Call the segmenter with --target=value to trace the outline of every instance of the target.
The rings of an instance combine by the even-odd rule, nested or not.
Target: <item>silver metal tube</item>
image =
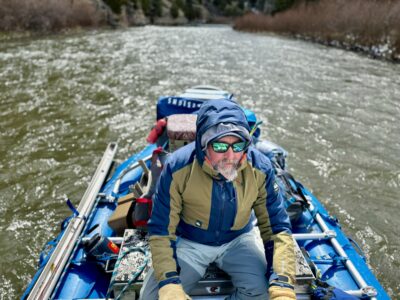
[[[302,240],[319,240],[328,239],[336,236],[337,235],[333,235],[331,231],[327,231],[329,232],[317,233],[310,233],[298,234],[294,234],[292,235],[297,241]]]
[[[141,166],[142,163],[140,161],[146,162],[147,160],[151,159],[152,155],[150,155],[138,161],[136,161],[130,165],[119,174],[116,181],[113,189],[113,193],[114,195],[118,194],[122,179],[128,172],[138,167],[142,167]],[[110,194],[107,198],[108,202],[114,202],[116,198],[115,196],[111,195]]]
[[[360,298],[363,297],[368,296],[372,299],[375,299],[375,297],[377,294],[376,289],[370,286],[368,286],[366,287],[358,290],[354,290],[344,291],[349,294]]]
[[[107,197],[105,198],[109,201],[107,202],[114,202],[116,198],[115,196],[112,196],[118,194],[120,185],[121,183],[121,178],[118,178],[114,186],[112,195],[110,195]]]
[[[53,293],[55,287],[66,265],[78,239],[84,227],[87,218],[90,214],[94,206],[98,194],[111,166],[114,157],[116,153],[117,147],[117,143],[110,143],[107,148],[86,191],[82,198],[78,207],[79,215],[71,219],[60,240],[31,291],[28,297],[29,300],[44,299],[49,299]]]
[[[349,290],[345,291],[347,294],[357,297],[361,298],[363,295],[362,289],[358,290]]]
[[[368,286],[358,271],[355,267],[353,263],[349,260],[347,255],[339,243],[336,238],[330,238],[331,242],[334,248],[340,256],[341,256],[348,259],[345,262],[346,265],[349,270],[349,271],[361,289],[362,288]],[[329,230],[329,229],[320,215],[321,214],[317,214],[316,216],[316,220],[317,222],[321,227],[323,231]]]
[[[119,174],[118,179],[120,179],[130,171],[140,166],[141,166],[139,162],[140,161],[135,161],[125,169]],[[152,155],[153,154],[151,154],[142,159],[141,160],[145,162],[151,159]]]
[[[335,237],[331,237],[330,240],[336,252],[341,256],[345,258],[346,258],[345,264],[348,270],[358,285],[361,289],[366,288],[368,287],[365,281],[352,262],[349,260],[347,255]],[[319,213],[315,214],[315,219],[317,223],[324,232],[329,231],[329,229],[325,222]],[[315,209],[311,201],[309,202],[310,206],[309,208],[311,212]],[[372,298],[370,299],[374,299],[376,298]]]
[[[123,240],[123,237],[107,237],[107,239],[108,239],[114,243],[117,244],[122,244]],[[83,243],[90,240],[90,237],[85,237],[81,240],[82,242]]]
[[[123,237],[108,237],[109,240],[116,244],[122,244],[123,240]]]

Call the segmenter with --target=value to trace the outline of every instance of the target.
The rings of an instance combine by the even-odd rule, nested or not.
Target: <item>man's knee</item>
[[[188,263],[182,260],[179,260],[179,264],[181,268],[180,273],[180,279],[183,287],[186,292],[188,293],[197,285],[198,281],[202,278],[203,274],[201,274],[194,268]]]
[[[140,292],[140,296],[139,299],[142,300],[157,300],[158,298],[158,283],[154,276],[154,270],[152,269],[151,268],[147,274]]]
[[[233,293],[231,298],[227,299],[234,299],[245,300],[250,299],[254,300],[263,299],[263,300],[268,299],[267,296],[268,296],[267,281],[264,275],[258,275],[250,273],[231,273],[232,282],[235,288],[235,292]]]
[[[264,300],[268,299],[268,291],[266,287],[267,286],[263,286],[247,285],[249,286],[242,287],[238,287],[236,288],[234,293],[227,298],[227,299],[232,300]]]
[[[158,290],[157,288],[156,292],[147,290],[148,289],[143,289],[143,286],[141,291],[139,299],[142,300],[157,300],[158,298]]]
[[[260,277],[252,276],[246,276],[248,280],[243,281],[238,289],[244,294],[251,296],[263,295],[267,294],[267,284],[266,280],[263,275],[260,279]]]
[[[257,286],[253,285],[249,285],[249,286],[238,288],[238,291],[242,294],[253,298],[258,299],[258,296],[260,296],[264,297],[268,292],[267,287],[264,285],[259,285]]]

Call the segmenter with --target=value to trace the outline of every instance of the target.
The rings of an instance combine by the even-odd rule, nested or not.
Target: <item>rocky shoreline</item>
[[[321,44],[350,51],[361,53],[366,55],[374,59],[381,59],[394,62],[396,63],[400,63],[400,51],[396,48],[389,43],[391,42],[385,42],[380,44],[372,45],[363,45],[356,42],[358,41],[353,42],[349,41],[331,40],[325,40],[324,38],[312,37],[300,35],[296,35],[293,37],[300,39]]]
[[[234,28],[241,31],[254,32],[269,32],[301,39],[326,45],[366,54],[371,57],[400,63],[400,1],[385,1],[379,2],[371,0],[321,0],[314,2],[303,2],[299,5],[275,15],[268,15],[257,13],[253,13],[245,15],[235,21]]]

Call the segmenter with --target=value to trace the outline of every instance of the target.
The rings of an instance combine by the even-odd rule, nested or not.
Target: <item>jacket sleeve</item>
[[[167,162],[164,167],[159,179],[153,201],[152,215],[149,221],[148,226],[150,237],[149,241],[150,245],[155,276],[159,283],[160,288],[165,285],[171,283],[180,283],[178,272],[175,243],[176,243],[176,228],[179,221],[179,216],[182,209],[182,199],[177,187],[176,182],[174,182],[170,164]]]
[[[295,281],[295,264],[294,243],[291,232],[291,227],[289,218],[284,207],[283,197],[279,187],[275,180],[274,170],[270,167],[264,171],[262,175],[258,177],[258,196],[253,208],[258,220],[258,224],[263,241],[267,260],[270,271],[268,276],[272,274],[269,280],[278,280],[279,276],[285,276],[283,278],[287,278],[290,285],[293,285]]]

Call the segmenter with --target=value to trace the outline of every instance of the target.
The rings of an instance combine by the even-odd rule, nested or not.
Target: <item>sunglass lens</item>
[[[237,142],[239,143],[234,143],[232,146],[233,151],[236,152],[240,152],[244,151],[244,150],[246,146],[246,142]]]
[[[229,146],[229,144],[220,142],[215,142],[213,143],[212,144],[213,150],[218,153],[223,153],[227,151]]]

